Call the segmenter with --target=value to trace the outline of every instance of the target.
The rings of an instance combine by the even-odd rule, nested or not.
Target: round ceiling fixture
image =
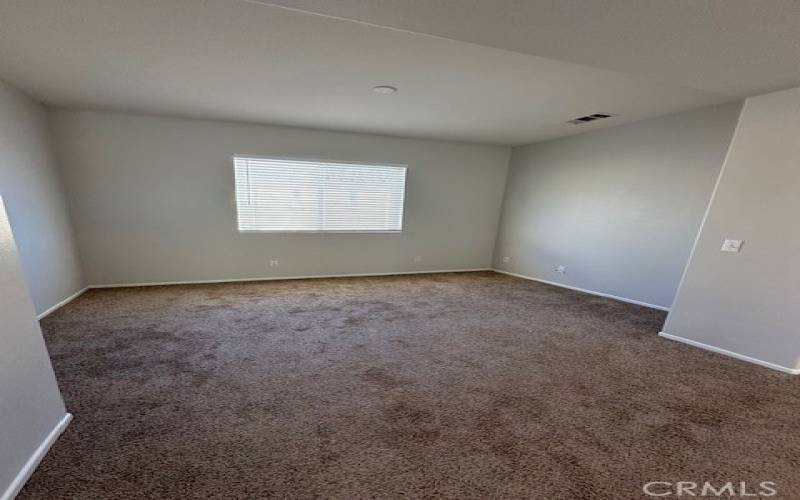
[[[398,90],[397,87],[386,85],[379,85],[372,88],[375,93],[384,94],[386,95],[395,93]]]

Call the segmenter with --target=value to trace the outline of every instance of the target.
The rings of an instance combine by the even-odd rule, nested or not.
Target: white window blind
[[[381,232],[402,230],[406,172],[406,167],[329,162],[325,161],[244,157],[236,156],[234,162],[238,223],[239,231],[306,232]]]

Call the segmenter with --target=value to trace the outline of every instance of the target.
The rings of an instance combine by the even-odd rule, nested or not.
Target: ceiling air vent
[[[576,118],[568,121],[567,123],[574,124],[578,125],[579,124],[585,123],[601,119],[605,119],[614,116],[614,115],[607,113],[597,113],[588,115]]]

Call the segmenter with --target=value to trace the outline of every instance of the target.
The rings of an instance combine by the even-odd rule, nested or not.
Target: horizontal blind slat
[[[235,157],[234,160],[239,231],[402,231],[406,171],[406,167],[268,158]]]

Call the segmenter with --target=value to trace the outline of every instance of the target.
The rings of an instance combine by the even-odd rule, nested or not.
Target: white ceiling
[[[545,57],[651,77],[680,85],[745,97],[800,85],[800,2],[796,0],[389,0],[251,0],[310,11]]]
[[[512,145],[573,134],[724,101],[759,90],[789,86],[797,81],[797,34],[786,38],[787,25],[797,18],[793,2],[746,2],[750,4],[780,4],[783,16],[769,30],[754,17],[755,28],[748,29],[740,40],[753,41],[756,32],[768,41],[744,52],[734,45],[717,52],[719,45],[693,47],[705,27],[713,34],[737,15],[691,17],[701,2],[713,15],[718,2],[643,0],[618,1],[402,0],[380,2],[349,0],[280,0],[284,4],[448,37],[424,35],[278,7],[247,0],[0,0],[0,77],[49,104],[246,121]],[[573,117],[606,111],[620,116],[579,126],[563,123]],[[371,86],[388,83],[401,89],[391,96],[373,94]],[[621,70],[625,73],[542,58],[540,54]],[[652,28],[677,19],[689,24],[673,25],[674,35],[667,38],[668,27]],[[754,58],[765,45],[775,52],[772,57]],[[656,5],[679,5],[688,10],[676,18],[674,8]],[[740,12],[744,1],[724,0]],[[752,8],[753,15],[781,10]],[[448,39],[461,38],[499,48]],[[794,43],[795,53],[783,50]]]

